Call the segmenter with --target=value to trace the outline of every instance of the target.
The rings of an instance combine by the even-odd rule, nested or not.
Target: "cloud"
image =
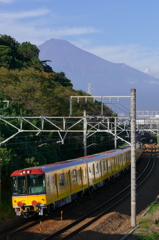
[[[74,36],[99,32],[100,31],[92,27],[68,27],[58,28],[57,25],[59,18],[59,16],[51,14],[50,15],[50,10],[46,9],[37,9],[35,10],[30,11],[12,12],[4,12],[0,11],[0,33],[9,35],[13,37],[18,41],[21,42],[28,41],[38,45],[51,38],[67,38],[67,36]],[[54,24],[49,24],[52,23]]]
[[[4,20],[5,19],[9,19],[11,20],[24,18],[37,17],[48,14],[49,12],[49,10],[47,9],[38,9],[36,10],[29,11],[15,12],[14,13],[8,12],[0,12],[0,19]]]
[[[1,10],[0,11],[0,33],[9,35],[15,38],[17,41],[21,42],[28,41],[38,45],[51,38],[60,38],[67,39],[67,36],[78,36],[83,34],[87,34],[96,33],[100,31],[98,30],[93,27],[68,27],[70,26],[62,27],[58,27],[60,19],[62,20],[64,18],[59,16],[52,13],[50,9],[44,8],[46,9],[41,9],[37,9],[28,11],[5,12]]]
[[[14,1],[15,0],[0,0],[0,4],[1,2],[4,3],[10,3]]]
[[[45,41],[51,38],[65,38],[66,36],[70,36],[86,34],[93,33],[97,31],[96,29],[90,27],[80,28],[62,28],[56,29],[49,27],[46,28],[45,25],[40,26],[38,19],[33,25],[32,20],[29,24],[24,22],[22,24],[20,21],[16,21],[6,18],[6,19],[2,24],[2,21],[0,21],[0,30],[1,34],[6,34],[11,36],[15,38],[17,41],[22,42],[28,41],[34,44],[39,45],[43,43]],[[14,22],[14,28],[11,26],[13,26],[13,22]],[[8,23],[12,22],[11,23],[11,24]]]
[[[152,84],[159,84],[159,81],[151,80],[149,81],[145,82],[147,83]]]

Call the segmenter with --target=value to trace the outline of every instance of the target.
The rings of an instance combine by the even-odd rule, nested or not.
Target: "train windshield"
[[[34,194],[39,194],[46,193],[45,180],[45,175],[43,174],[34,174],[36,175],[31,175],[15,176],[11,178],[12,182],[12,194],[15,195],[24,195],[29,194],[27,195]]]

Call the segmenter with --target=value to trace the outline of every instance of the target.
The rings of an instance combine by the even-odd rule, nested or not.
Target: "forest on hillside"
[[[39,49],[34,45],[28,42],[20,43],[10,36],[6,35],[0,35],[0,115],[7,116],[69,116],[69,106],[70,96],[84,96],[89,95],[81,90],[74,90],[70,79],[67,78],[64,72],[57,73],[46,63],[50,60],[39,60]],[[12,171],[26,167],[55,162],[73,158],[83,156],[83,139],[81,135],[77,134],[69,134],[65,140],[65,145],[57,144],[59,137],[55,133],[41,134],[37,135],[32,133],[20,133],[0,147],[1,182],[2,189],[10,188],[9,176]],[[113,138],[110,136],[99,134],[95,136],[90,137],[87,144],[91,146],[88,150],[88,154],[99,152],[108,149],[113,148]],[[73,113],[77,116],[83,116],[83,111],[87,109],[87,114],[96,115],[100,115],[101,103],[97,101],[94,102],[88,99],[87,104],[84,100],[79,103],[76,101],[73,102]],[[1,121],[0,124],[0,142],[1,142],[14,133],[14,130]],[[104,105],[104,114],[108,116],[112,116],[112,110]],[[9,101],[9,108],[5,104],[5,100]],[[15,120],[10,120],[10,124],[15,123]]]

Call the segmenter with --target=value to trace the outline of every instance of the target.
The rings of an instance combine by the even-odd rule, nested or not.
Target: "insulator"
[[[112,98],[109,98],[109,102],[112,102]]]
[[[118,97],[117,102],[120,102],[120,98],[119,99]]]
[[[94,104],[96,100],[94,99],[96,98],[93,98],[93,102]]]
[[[85,98],[85,103],[87,103],[87,98]]]
[[[79,103],[79,98],[77,98],[77,103]]]

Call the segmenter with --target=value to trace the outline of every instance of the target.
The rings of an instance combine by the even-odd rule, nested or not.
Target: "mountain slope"
[[[71,80],[75,89],[87,91],[88,83],[91,82],[92,90],[92,95],[105,96],[114,96],[116,95],[121,96],[125,95],[130,96],[130,88],[136,88],[137,92],[137,110],[159,110],[158,104],[155,104],[158,93],[157,88],[159,83],[159,79],[157,79],[149,75],[132,68],[123,63],[119,64],[110,62],[99,57],[95,55],[85,51],[79,48],[64,40],[51,39],[38,46],[40,50],[40,59],[51,60],[50,65],[54,71],[59,72],[65,72],[66,76]],[[126,105],[129,108],[128,100],[126,100]],[[145,102],[148,98],[152,101]],[[120,108],[115,106],[114,106],[114,108]]]

